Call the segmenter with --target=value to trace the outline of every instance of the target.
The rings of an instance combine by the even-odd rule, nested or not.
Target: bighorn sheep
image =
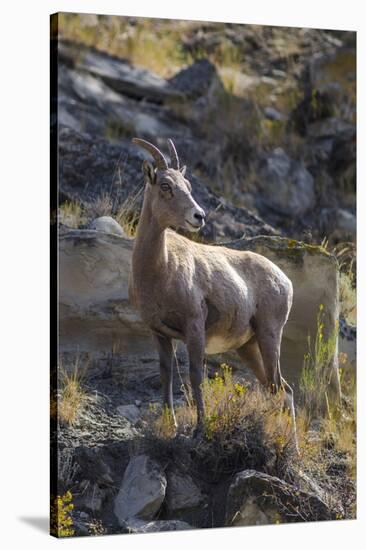
[[[172,339],[182,340],[187,345],[190,367],[190,378],[197,409],[197,422],[196,433],[202,431],[205,411],[202,390],[204,355],[236,350],[241,358],[246,361],[259,381],[273,391],[285,389],[285,402],[291,412],[294,430],[296,430],[293,395],[292,389],[280,374],[280,349],[283,329],[290,312],[293,294],[292,283],[276,265],[261,255],[247,251],[240,251],[193,242],[169,228],[183,228],[191,232],[199,231],[205,225],[205,212],[193,198],[191,184],[185,177],[186,166],[181,167],[173,141],[168,140],[171,160],[170,168],[161,150],[145,140],[134,138],[132,142],[147,150],[155,161],[155,167],[145,159],[143,163],[145,186],[143,205],[133,249],[129,294],[130,298],[153,333],[158,348],[164,405],[168,406],[175,422],[172,387],[173,352]]]

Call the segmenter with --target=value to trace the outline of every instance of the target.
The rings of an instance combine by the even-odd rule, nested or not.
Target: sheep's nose
[[[195,213],[194,215],[195,219],[197,219],[201,224],[205,219],[205,214],[203,211],[200,213]]]

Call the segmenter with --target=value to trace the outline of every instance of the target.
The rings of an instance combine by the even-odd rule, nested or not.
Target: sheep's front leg
[[[177,424],[174,411],[173,398],[173,353],[172,340],[166,336],[156,335],[155,338],[157,345],[160,364],[160,376],[162,385],[163,399],[163,406],[168,408],[172,416],[173,422],[176,428]]]
[[[197,424],[194,435],[197,436],[203,432],[204,425],[205,411],[202,388],[203,378],[203,367],[205,343],[204,322],[199,322],[191,324],[186,341],[189,358],[190,378],[193,394],[196,403],[197,411]]]

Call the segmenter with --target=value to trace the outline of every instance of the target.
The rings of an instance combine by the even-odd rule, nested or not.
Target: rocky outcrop
[[[306,492],[283,481],[278,478],[253,470],[246,470],[237,474],[229,488],[226,506],[226,525],[231,526],[262,525],[286,522],[330,520],[332,515],[324,501],[316,494]]]
[[[74,201],[93,211],[98,200],[106,196],[116,210],[122,207],[127,208],[126,202],[133,203],[132,207],[137,213],[141,205],[143,181],[141,167],[144,158],[149,158],[147,154],[137,147],[128,142],[118,145],[109,143],[107,140],[94,138],[90,135],[73,131],[69,128],[61,128],[58,137],[60,166],[59,183],[60,201]],[[204,237],[216,240],[224,237],[237,238],[246,235],[251,236],[261,234],[276,234],[276,231],[251,212],[242,207],[237,207],[223,200],[209,189],[203,180],[189,173],[193,189],[193,194],[195,198],[208,214],[208,221],[203,232]],[[182,157],[182,164],[189,160]],[[166,149],[166,141],[161,147]]]
[[[150,139],[162,148],[167,137],[173,138],[185,163],[204,180],[205,187],[214,189],[239,204],[253,208],[268,222],[259,224],[243,207],[240,213],[224,200],[212,201],[210,221],[205,235],[213,239],[258,234],[274,234],[269,225],[276,227],[275,232],[303,238],[302,232],[310,227],[319,240],[326,234],[336,241],[349,237],[341,222],[334,229],[327,225],[328,217],[320,215],[321,210],[336,207],[351,215],[355,215],[355,169],[356,147],[354,74],[355,70],[354,36],[349,32],[349,41],[318,30],[299,35],[299,28],[284,37],[283,30],[234,26],[218,29],[214,27],[183,31],[181,47],[197,60],[191,64],[177,67],[174,75],[165,78],[98,49],[64,40],[58,41],[58,96],[52,120],[53,130],[63,127],[88,136],[81,159],[77,157],[78,138],[67,135],[60,141],[61,202],[71,194],[63,194],[66,182],[64,177],[70,151],[64,151],[65,140],[71,140],[70,149],[75,147],[75,178],[90,191],[89,204],[102,191],[125,197],[134,190],[140,177],[140,167],[136,165],[138,177],[132,177],[129,165],[136,153],[127,146],[134,135]],[[209,54],[229,45],[240,54],[240,70],[229,66],[216,67]],[[109,152],[96,142],[104,138],[112,148]],[[235,229],[227,221],[234,217]],[[79,200],[78,193],[72,193],[73,200]],[[133,36],[135,29],[132,23],[129,31]],[[266,132],[272,137],[268,146]],[[82,162],[86,173],[78,168]]]
[[[60,41],[58,45],[59,60],[65,65],[74,69],[81,73],[87,73],[98,78],[112,89],[121,94],[139,99],[147,98],[151,101],[159,103],[169,100],[181,97],[180,93],[164,79],[149,71],[132,65],[126,60],[122,60],[92,48],[66,41]]]
[[[135,519],[146,520],[151,520],[155,517],[161,506],[165,496],[167,482],[161,466],[144,454],[131,458],[131,459],[125,471],[119,492],[115,499],[114,506],[114,512],[121,526],[128,525],[128,522]]]
[[[111,350],[117,343],[120,353],[139,354],[144,355],[149,346],[150,338],[148,330],[144,329],[139,317],[128,301],[128,282],[133,242],[128,239],[107,233],[90,230],[73,230],[61,235],[59,241],[59,285],[60,349],[65,352],[78,349],[92,353],[103,350]]]

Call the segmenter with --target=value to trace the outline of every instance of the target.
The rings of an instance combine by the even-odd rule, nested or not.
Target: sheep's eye
[[[160,187],[162,191],[166,192],[168,191],[172,192],[171,186],[167,183],[163,182]]]

